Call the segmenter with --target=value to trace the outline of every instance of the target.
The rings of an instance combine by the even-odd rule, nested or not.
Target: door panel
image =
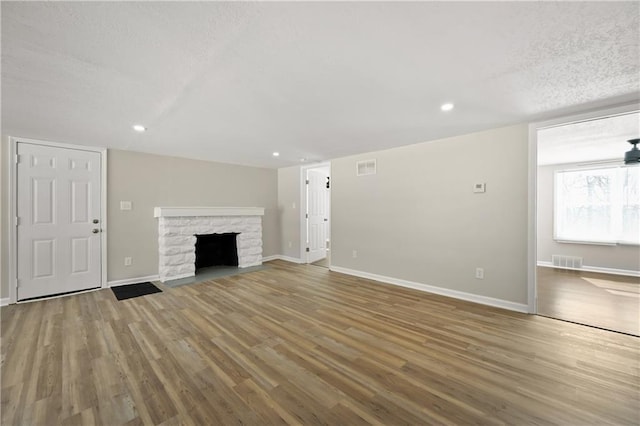
[[[55,252],[55,240],[33,240],[33,277],[38,278],[45,278],[54,276],[54,269],[56,253]]]
[[[33,178],[32,183],[33,190],[32,192],[33,196],[32,209],[33,224],[53,224],[55,211],[54,212],[55,196],[55,183],[53,179],[43,179]]]
[[[71,184],[71,223],[88,223],[89,219],[88,214],[91,210],[90,199],[90,182],[72,181]]]
[[[317,261],[326,257],[326,247],[328,211],[327,192],[325,181],[327,177],[321,172],[313,170],[307,170],[307,177],[309,181],[307,196],[308,227],[307,229],[308,237],[307,247],[309,247],[308,258],[309,263]]]
[[[89,261],[90,245],[91,243],[89,238],[73,238],[71,246],[71,273],[89,272]]]
[[[101,244],[102,232],[92,233],[93,228],[99,229],[102,223],[100,194],[101,176],[101,153],[19,142],[16,149],[20,159],[17,168],[17,211],[19,222],[17,229],[18,257],[18,300],[101,287]],[[98,224],[93,224],[93,219],[98,220]]]

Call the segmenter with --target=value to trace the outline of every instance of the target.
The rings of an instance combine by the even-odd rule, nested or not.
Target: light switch
[[[120,204],[120,210],[132,210],[132,202],[130,201],[121,201]]]

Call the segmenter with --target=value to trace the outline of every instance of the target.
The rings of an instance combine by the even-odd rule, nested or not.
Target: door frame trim
[[[8,219],[10,230],[10,241],[8,257],[9,263],[9,304],[17,303],[17,226],[16,222],[17,214],[17,166],[16,159],[18,143],[24,143],[59,148],[96,152],[100,154],[101,162],[101,187],[100,191],[101,203],[102,230],[101,249],[101,261],[100,287],[106,289],[107,285],[107,200],[107,149],[102,147],[94,147],[17,137],[9,136],[9,148],[10,154],[8,159],[10,167],[9,180],[8,178],[10,215]]]
[[[331,164],[330,160],[325,162],[316,163],[303,166],[300,169],[300,195],[299,199],[300,223],[300,258],[303,264],[308,264],[309,259],[306,250],[307,237],[306,216],[306,203],[307,199],[306,182],[307,170],[317,168],[328,167],[331,176]],[[329,221],[331,221],[331,211],[329,211]],[[330,210],[332,204],[330,199],[329,204]],[[331,191],[328,196],[331,197]],[[329,239],[331,240],[331,235],[329,235]]]

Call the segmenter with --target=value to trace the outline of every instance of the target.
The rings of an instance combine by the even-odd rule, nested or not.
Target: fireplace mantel
[[[186,217],[209,216],[264,216],[264,208],[260,207],[154,207],[154,217],[158,218],[163,217]]]

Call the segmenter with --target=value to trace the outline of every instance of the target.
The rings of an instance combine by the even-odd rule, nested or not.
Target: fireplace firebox
[[[238,266],[237,236],[240,233],[234,232],[228,232],[230,233],[196,234],[195,253],[195,267],[196,271],[201,268],[213,266]]]

